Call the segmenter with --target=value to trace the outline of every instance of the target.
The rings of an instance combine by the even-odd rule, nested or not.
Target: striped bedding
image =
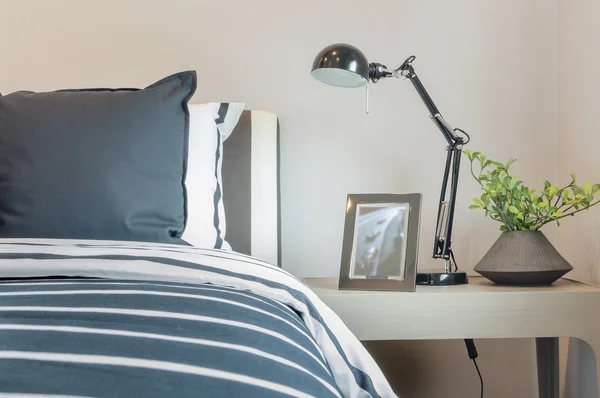
[[[284,270],[247,256],[228,251],[200,249],[182,246],[132,242],[10,239],[0,242],[0,396],[149,397],[386,397],[395,396],[376,364],[336,315],[303,284]]]

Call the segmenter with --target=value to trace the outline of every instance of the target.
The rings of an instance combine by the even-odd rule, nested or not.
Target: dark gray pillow
[[[189,123],[188,102],[196,88],[196,73],[189,71],[170,76],[144,89],[82,89],[39,93],[17,92],[0,97],[0,238],[46,238],[128,240],[173,243],[183,243],[180,239],[186,223],[186,197],[184,181],[186,172]]]

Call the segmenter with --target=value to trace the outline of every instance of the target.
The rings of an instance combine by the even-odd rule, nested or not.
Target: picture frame
[[[339,283],[339,290],[415,291],[418,256],[418,247],[422,193],[409,193],[407,194],[348,194],[347,199]]]

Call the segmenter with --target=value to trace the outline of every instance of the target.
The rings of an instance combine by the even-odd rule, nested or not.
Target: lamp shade
[[[341,87],[361,87],[368,83],[369,73],[369,64],[365,55],[357,48],[351,45],[342,43],[337,43],[324,48],[316,57],[313,63],[311,74],[318,80],[331,85]]]

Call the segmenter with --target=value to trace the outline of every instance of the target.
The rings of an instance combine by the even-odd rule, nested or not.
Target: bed
[[[227,136],[217,143],[216,166],[217,188],[214,194],[214,225],[223,236],[223,246],[219,248],[169,242],[175,234],[162,241],[108,239],[97,230],[92,240],[82,232],[83,239],[68,237],[59,226],[51,230],[59,236],[35,236],[11,236],[12,230],[3,228],[25,212],[1,213],[11,205],[0,201],[0,233],[0,262],[0,397],[54,396],[59,397],[386,397],[395,396],[375,362],[337,316],[300,281],[281,268],[279,172],[279,124],[276,116],[268,112],[244,110]],[[4,123],[11,118],[0,96],[0,156],[9,157],[11,139],[2,136]],[[194,129],[196,104],[184,109],[189,130]],[[187,228],[192,228],[192,220],[199,218],[188,203]],[[220,103],[215,120],[228,124]],[[228,216],[226,227],[217,220],[219,210]],[[4,182],[0,163],[0,193],[8,192]],[[189,183],[186,200],[195,194]],[[21,156],[31,168],[31,158]],[[16,160],[8,163],[14,173]],[[143,222],[144,233],[150,228]],[[98,142],[89,145],[98,149]]]

